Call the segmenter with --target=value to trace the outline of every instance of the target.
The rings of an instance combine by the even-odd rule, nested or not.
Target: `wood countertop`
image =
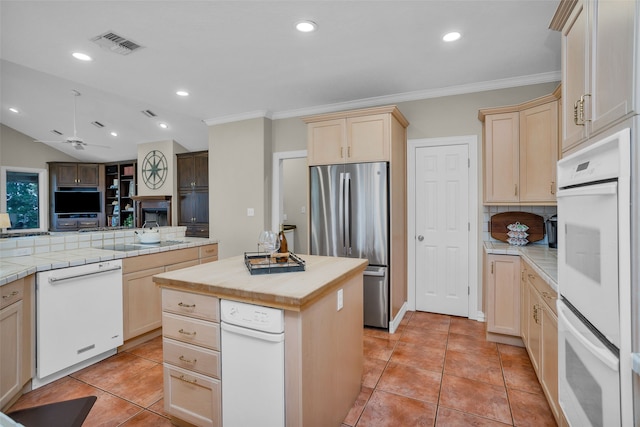
[[[354,275],[363,273],[368,263],[366,259],[360,259],[306,255],[299,255],[306,263],[306,271],[271,274],[251,275],[245,265],[243,256],[238,256],[174,271],[162,273],[153,277],[154,282],[163,287],[216,296],[220,298],[229,299],[289,310],[300,311],[309,306],[341,284],[346,279]]]

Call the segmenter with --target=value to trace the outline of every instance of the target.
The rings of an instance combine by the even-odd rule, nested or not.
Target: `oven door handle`
[[[557,198],[567,197],[574,196],[584,196],[613,195],[617,194],[617,181],[608,183],[593,185],[579,187],[567,189],[562,189],[557,192]]]
[[[592,354],[613,371],[618,371],[619,367],[619,362],[617,358],[611,354],[607,349],[598,347],[585,338],[573,325],[564,313],[567,308],[558,301],[558,317],[561,318],[563,324],[574,337]]]

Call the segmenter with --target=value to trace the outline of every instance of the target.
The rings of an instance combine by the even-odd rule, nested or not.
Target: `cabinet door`
[[[99,166],[96,164],[89,164],[77,163],[77,178],[79,186],[94,186],[94,187],[99,185]]]
[[[484,194],[485,202],[519,202],[519,190],[518,186],[519,176],[519,112],[486,115],[485,124],[484,152],[485,156],[485,179]]]
[[[383,161],[390,161],[390,118],[389,114],[378,114],[368,116],[347,118],[346,124],[347,130],[347,138],[346,161],[349,163]]]
[[[208,153],[198,153],[194,155],[194,182],[196,188],[208,188]]]
[[[569,19],[563,28],[562,47],[563,62],[562,67],[562,103],[563,107],[562,150],[565,151],[586,138],[586,130],[584,125],[577,124],[574,120],[574,107],[583,95],[588,93],[587,78],[588,41],[587,36],[587,8],[584,0],[578,0]]]
[[[177,155],[177,175],[178,187],[181,189],[191,189],[195,184],[195,173],[194,160],[193,156]]]
[[[558,105],[557,101],[524,110],[520,114],[520,145],[519,149],[520,165],[519,175],[520,195],[520,202],[543,202],[556,203],[555,191],[556,183],[556,164],[558,156]]]
[[[346,158],[346,130],[345,132],[346,123],[346,119],[330,120],[308,124],[308,159],[309,165],[336,164],[343,163]]]
[[[195,217],[194,208],[194,201],[195,193],[190,190],[186,191],[179,191],[178,210],[179,215],[178,220],[178,225],[186,225],[192,223]]]
[[[528,323],[528,334],[527,347],[532,364],[536,372],[539,376],[541,352],[541,326],[542,304],[537,292],[532,284],[528,284],[528,298],[529,306],[528,310],[529,314]]]
[[[22,301],[17,301],[0,311],[0,354],[0,409],[18,393],[21,387],[22,335],[22,324],[23,314]]]
[[[487,258],[488,264],[488,310],[487,331],[492,332],[516,336],[520,336],[520,256],[498,255],[489,255]]]
[[[558,334],[557,317],[545,306],[541,315],[541,356],[542,374],[540,375],[541,383],[555,417],[558,419],[560,412],[558,400]]]
[[[56,164],[54,171],[56,175],[57,182],[57,186],[77,186],[77,166],[74,162],[70,164]]]
[[[164,272],[164,267],[159,267],[151,269],[123,275],[123,300],[124,322],[124,340],[130,339],[155,329],[161,327],[161,292],[159,287],[153,282],[152,277],[157,274]]]
[[[634,34],[635,26],[638,25],[640,8],[636,0],[601,1],[593,1],[593,12],[590,21],[592,63],[590,69],[593,74],[590,79],[591,83],[590,116],[590,133],[596,132],[631,112],[634,106],[634,89],[633,85],[634,61],[634,43],[638,43],[638,38]],[[573,78],[572,74],[567,77]]]
[[[199,223],[209,223],[209,191],[193,191],[193,213],[195,218],[194,222]]]

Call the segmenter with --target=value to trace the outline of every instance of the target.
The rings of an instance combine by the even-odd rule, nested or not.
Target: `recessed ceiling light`
[[[316,30],[318,25],[314,22],[310,21],[301,21],[296,24],[296,29],[301,32],[312,32]]]
[[[86,54],[78,52],[75,52],[71,55],[75,58],[82,61],[92,61],[92,57]]]
[[[167,129],[169,128],[168,124],[164,123],[165,122],[162,122],[158,123],[159,127],[164,128],[162,129]]]
[[[114,137],[117,137],[118,135],[118,133],[114,131],[110,132],[110,135]]]
[[[189,92],[183,90],[179,90],[175,93],[179,96],[184,97],[189,96]]]
[[[10,107],[9,110],[10,111],[14,113],[19,113],[19,110],[13,107]]]
[[[461,38],[461,34],[458,32],[451,32],[446,34],[445,34],[442,39],[446,42],[450,42],[455,41]]]

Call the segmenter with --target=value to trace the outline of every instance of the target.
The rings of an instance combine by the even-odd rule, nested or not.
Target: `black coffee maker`
[[[546,222],[546,229],[548,244],[549,248],[557,248],[557,215],[552,215]]]

